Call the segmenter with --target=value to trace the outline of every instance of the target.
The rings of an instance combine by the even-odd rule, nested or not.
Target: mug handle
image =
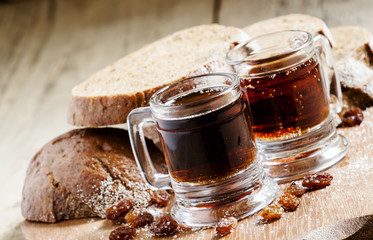
[[[321,63],[325,63],[323,65],[327,67],[327,71],[323,70],[323,68],[320,68],[323,73],[325,79],[329,81],[326,82],[328,83],[326,87],[333,113],[336,114],[341,112],[343,104],[342,97],[342,92],[339,78],[338,73],[335,69],[334,60],[329,41],[325,36],[320,34],[313,35],[313,40],[321,58]]]
[[[127,118],[128,129],[130,141],[133,153],[137,164],[140,170],[141,175],[148,185],[154,190],[158,190],[171,189],[171,185],[170,176],[156,171],[150,156],[145,139],[143,128],[144,124],[149,122],[154,123],[151,112],[150,107],[140,107],[142,108],[137,108],[131,111]]]

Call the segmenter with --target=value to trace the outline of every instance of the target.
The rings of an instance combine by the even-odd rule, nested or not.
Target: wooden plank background
[[[306,13],[324,19],[329,26],[352,25],[363,26],[373,32],[373,0],[270,0],[265,1],[233,0],[149,0],[145,1],[125,0],[90,1],[86,0],[0,0],[0,156],[0,239],[23,239],[19,226],[23,219],[20,212],[21,193],[26,169],[31,158],[46,142],[60,134],[73,128],[66,123],[66,114],[71,88],[102,67],[140,47],[173,32],[187,27],[214,22],[241,27],[263,19],[289,13]]]

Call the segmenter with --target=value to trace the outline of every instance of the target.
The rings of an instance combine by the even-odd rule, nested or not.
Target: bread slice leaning
[[[364,109],[373,105],[373,34],[364,28],[355,26],[340,26],[342,27],[331,28],[331,31],[335,40],[336,44],[332,51],[336,62],[336,71],[338,72],[342,87],[344,96],[346,96],[345,100],[348,100],[348,104],[357,106]]]
[[[318,33],[324,35],[329,41],[331,46],[334,46],[335,44],[331,33],[324,21],[318,18],[309,15],[301,14],[289,14],[261,21],[247,26],[242,29],[253,37],[258,36],[264,34],[271,33],[279,31],[292,30],[301,30],[306,31],[312,34],[316,34]]]
[[[372,57],[373,51],[373,34],[367,30],[361,27],[355,26],[342,26],[338,27],[332,28],[330,30],[332,34],[336,44],[335,48],[333,50],[334,60],[339,61],[344,58],[348,58],[352,57],[362,62],[368,66],[370,65],[373,66],[373,61]]]
[[[153,93],[165,86],[191,76],[211,72],[232,72],[232,68],[225,63],[225,55],[233,43],[249,39],[247,34],[237,28],[213,24],[194,27],[177,32],[142,48],[126,56],[114,63],[100,70],[85,81],[72,89],[70,104],[68,112],[68,123],[78,126],[92,127],[124,123],[129,112],[135,108],[148,105],[149,100]]]

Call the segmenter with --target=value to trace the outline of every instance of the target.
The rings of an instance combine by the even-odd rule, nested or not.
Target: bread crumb
[[[128,189],[118,180],[114,180],[110,177],[105,180],[101,182],[96,193],[90,196],[85,196],[80,189],[79,193],[81,199],[87,199],[86,204],[92,208],[94,212],[98,214],[100,218],[105,218],[105,213],[107,208],[115,204],[123,199],[127,199],[132,200],[136,203],[136,207],[147,207],[150,203],[150,195],[146,192],[147,188],[137,183],[132,184],[137,186],[132,186]],[[133,188],[140,189],[142,191],[133,191]]]

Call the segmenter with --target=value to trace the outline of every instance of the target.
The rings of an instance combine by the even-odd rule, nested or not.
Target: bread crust
[[[124,198],[134,200],[137,207],[147,207],[151,202],[151,192],[142,179],[133,157],[127,132],[121,129],[109,128],[89,128],[72,130],[54,139],[48,143],[33,157],[28,168],[24,185],[21,208],[23,216],[28,220],[53,223],[63,220],[88,217],[104,217],[106,208]],[[159,165],[164,162],[163,155],[150,141],[148,145],[152,157]]]

